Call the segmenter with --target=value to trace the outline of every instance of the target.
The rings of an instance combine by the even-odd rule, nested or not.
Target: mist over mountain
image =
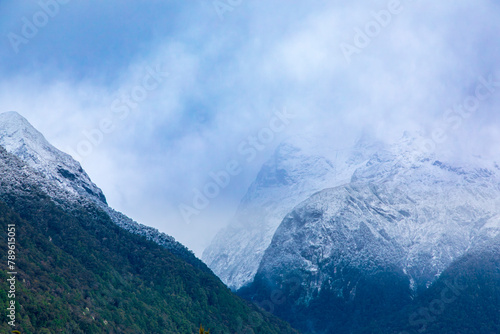
[[[278,146],[274,153],[262,167],[258,174],[256,179],[251,185],[242,199],[235,216],[226,228],[220,231],[216,236],[209,247],[204,251],[202,258],[227,285],[234,289],[238,289],[253,279],[263,255],[282,219],[296,205],[316,192],[325,188],[343,184],[349,181],[356,168],[360,166],[380,143],[373,143],[361,138],[353,147],[336,150],[329,147],[328,143],[317,144],[318,140],[310,140],[301,136],[297,136]]]
[[[176,333],[196,333],[202,325],[212,333],[233,333],[241,331],[251,331],[255,333],[297,333],[289,325],[236,296],[198,259],[185,247],[169,236],[160,233],[156,230],[137,223],[108,207],[104,196],[79,165],[69,156],[50,145],[39,132],[16,112],[0,114],[0,222],[4,231],[8,228],[15,241],[8,246],[6,237],[0,240],[0,246],[4,249],[15,250],[15,257],[5,251],[0,254],[3,263],[10,261],[10,271],[1,271],[0,306],[15,317],[8,319],[6,311],[0,314],[0,328],[5,332],[17,329],[24,333]]]
[[[499,260],[500,216],[500,2],[496,0],[454,1],[409,0],[291,1],[287,0],[257,1],[225,0],[206,1],[40,0],[36,1],[0,1],[0,155],[0,224],[8,236],[0,239],[0,257],[4,264],[16,254],[17,278],[0,271],[0,331],[13,331],[5,323],[14,311],[23,333],[209,333],[237,334],[280,333],[329,334],[500,334]],[[16,286],[16,300],[8,296]]]
[[[397,312],[417,300],[438,282],[443,273],[467,256],[494,242],[500,233],[500,166],[494,161],[475,156],[458,158],[454,155],[422,149],[421,138],[406,132],[395,144],[384,144],[365,138],[347,150],[334,152],[308,145],[304,150],[288,143],[279,146],[275,154],[262,168],[255,182],[251,185],[231,223],[217,236],[202,257],[220,278],[243,296],[258,303],[277,292],[289,291],[285,302],[273,306],[276,313],[302,330],[313,333],[360,333],[369,328],[373,320]],[[299,285],[290,292],[290,283]]]
[[[500,268],[496,250],[500,244],[500,165],[491,159],[426,149],[419,135],[407,133],[396,143],[383,143],[366,134],[350,146],[339,149],[318,137],[294,136],[278,146],[248,189],[228,227],[220,231],[203,255],[206,265],[172,237],[135,222],[107,205],[105,196],[75,160],[55,148],[17,112],[0,113],[0,137],[1,163],[0,204],[3,223],[19,225],[19,299],[20,325],[28,333],[41,329],[65,329],[76,333],[99,332],[106,328],[122,332],[142,332],[146,319],[156,331],[168,333],[192,332],[201,324],[215,333],[246,329],[259,333],[294,333],[292,328],[272,316],[277,315],[305,333],[452,333],[467,327],[465,333],[493,333],[498,330],[498,292]],[[256,306],[247,304],[233,295],[213,274],[212,270],[233,290]],[[148,306],[129,296],[131,291],[150,300]],[[130,309],[130,316],[119,315],[123,308]],[[54,305],[48,309],[42,307],[49,299]],[[479,330],[473,329],[473,323],[480,323]]]
[[[172,237],[160,232],[156,229],[138,223],[109,207],[102,191],[92,182],[79,163],[69,155],[57,149],[48,142],[41,133],[32,126],[26,119],[16,112],[7,112],[0,114],[0,145],[23,161],[37,172],[35,177],[40,187],[55,201],[64,207],[70,208],[74,203],[96,205],[107,213],[116,224],[134,233],[142,235],[180,255],[193,264],[206,270],[206,266],[200,261],[184,246],[179,243]]]
[[[110,206],[142,223],[174,236],[200,256],[212,238],[230,219],[242,197],[262,165],[283,138],[301,133],[323,134],[334,148],[345,148],[366,129],[388,142],[396,141],[404,130],[419,131],[439,149],[494,156],[499,154],[498,133],[500,99],[497,43],[500,39],[500,8],[495,0],[479,0],[471,2],[400,1],[396,15],[387,16],[389,1],[308,1],[289,6],[289,1],[253,2],[226,1],[192,2],[159,1],[130,3],[115,0],[91,2],[60,4],[59,14],[48,22],[28,44],[20,44],[16,54],[7,36],[0,51],[0,110],[18,110],[58,148],[73,155],[104,192]],[[210,179],[210,173],[223,169],[238,153],[238,145],[268,126],[276,110],[285,110],[295,115],[290,124],[250,162],[193,222],[193,228],[187,227],[177,206],[192,203],[194,189],[201,189]],[[34,14],[45,16],[38,2],[11,2],[1,4],[3,35],[15,34],[23,38],[23,17],[31,20]],[[163,75],[157,88],[141,96],[144,81],[156,67]],[[112,129],[100,139],[89,140],[104,120]],[[374,27],[374,36],[362,41],[367,27]],[[356,49],[346,60],[345,45]],[[230,5],[219,16],[221,2]],[[381,27],[375,16],[388,24]],[[131,18],[126,26],[123,18]]]

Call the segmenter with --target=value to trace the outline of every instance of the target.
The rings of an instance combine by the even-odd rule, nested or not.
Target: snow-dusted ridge
[[[414,289],[429,285],[452,261],[500,233],[500,168],[497,163],[476,157],[469,157],[460,162],[440,153],[422,151],[415,136],[405,133],[399,142],[389,145],[378,143],[369,138],[362,138],[355,146],[345,150],[328,150],[328,143],[318,144],[285,143],[278,147],[275,153],[262,168],[257,178],[249,188],[230,224],[218,234],[203,255],[203,259],[221,279],[233,289],[237,289],[252,281],[258,272],[276,283],[284,273],[297,270],[316,277],[310,291],[332,278],[323,268],[348,263],[368,271],[388,267],[406,274]]]
[[[210,245],[204,252],[202,258],[213,271],[232,289],[237,289],[252,281],[264,253],[283,218],[298,204],[320,190],[348,183],[356,169],[365,163],[373,152],[384,145],[363,137],[354,146],[343,149],[332,149],[329,143],[320,139],[313,140],[296,136],[279,145],[272,156],[262,167],[256,179],[251,185],[242,200],[235,215],[227,227],[219,232]]]
[[[477,166],[460,167],[437,160],[425,159],[407,165],[389,151],[374,156],[365,167],[356,171],[350,184],[323,190],[303,202],[287,215],[277,230],[260,264],[259,273],[278,285],[281,277],[292,271],[304,273],[303,281],[309,293],[321,288],[326,281],[335,286],[335,278],[331,271],[340,272],[347,266],[369,274],[389,268],[407,275],[413,289],[424,288],[430,284],[456,259],[500,234],[500,183],[499,170],[486,168],[480,161]]]
[[[19,169],[24,178],[37,187],[41,189],[57,203],[69,211],[75,204],[84,205],[90,203],[97,206],[109,215],[113,222],[130,232],[141,235],[163,246],[197,267],[208,270],[204,264],[195,257],[193,253],[170,236],[160,232],[154,228],[140,224],[121,213],[114,210],[107,205],[103,192],[94,184],[78,162],[69,155],[57,149],[48,142],[41,133],[32,126],[26,119],[16,112],[0,113],[0,146],[19,160],[10,159],[8,155],[4,156],[8,163],[4,161],[0,164],[0,174],[2,178],[10,178],[12,173],[12,163]],[[1,194],[6,189],[0,189]]]
[[[62,188],[74,195],[78,194],[91,197],[106,204],[105,197],[101,190],[90,180],[89,176],[85,173],[80,164],[69,155],[57,149],[50,144],[39,131],[36,130],[26,119],[16,112],[13,111],[0,114],[0,145],[4,147],[7,151],[15,155],[34,169],[45,175],[50,179],[56,182]]]

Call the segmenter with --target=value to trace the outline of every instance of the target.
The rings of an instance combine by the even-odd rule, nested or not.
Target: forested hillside
[[[269,314],[264,313],[235,295],[211,272],[197,268],[152,241],[124,230],[112,222],[108,215],[92,204],[76,206],[69,212],[57,205],[38,188],[20,173],[16,174],[5,162],[16,159],[0,148],[3,160],[0,164],[0,222],[4,237],[0,241],[2,270],[0,280],[0,306],[4,311],[7,307],[7,226],[12,223],[16,228],[16,276],[17,330],[25,333],[197,333],[201,324],[212,333],[287,333],[296,333],[288,325]],[[2,333],[12,329],[7,323],[7,312],[2,311],[0,317]]]

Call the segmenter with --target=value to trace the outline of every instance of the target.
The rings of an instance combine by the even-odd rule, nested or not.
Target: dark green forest
[[[75,207],[73,212],[67,212],[56,205],[43,192],[34,189],[16,193],[4,193],[0,202],[0,222],[4,237],[0,241],[2,267],[7,268],[7,224],[15,224],[17,239],[16,259],[17,279],[16,295],[17,307],[17,330],[27,333],[197,333],[201,325],[212,333],[296,333],[286,323],[260,310],[236,296],[211,272],[197,268],[158,245],[140,236],[132,234],[115,225],[104,212],[92,205]],[[5,311],[0,313],[1,333],[13,330],[7,323],[7,271],[2,269],[0,280],[0,308]]]
[[[253,283],[239,291],[241,298],[232,293],[205,265],[190,253],[176,248],[173,252],[143,237],[129,232],[114,224],[108,215],[91,202],[81,202],[70,207],[58,205],[41,190],[39,186],[15,171],[24,169],[23,163],[0,149],[6,160],[0,161],[0,177],[0,223],[3,235],[0,242],[2,270],[0,274],[0,331],[5,334],[13,329],[8,324],[7,226],[12,223],[16,228],[16,294],[17,310],[16,329],[24,333],[198,333],[201,329],[212,334],[298,333],[276,315],[305,333],[366,334],[500,334],[500,237],[454,262],[431,287],[414,298],[409,290],[407,278],[399,272],[382,270],[375,275],[368,276],[347,265],[341,273],[344,282],[360,281],[355,299],[348,294],[340,295],[325,284],[307,304],[297,302],[303,292],[302,281],[289,280],[292,284],[279,286],[280,296],[272,298],[277,288],[258,275]],[[272,315],[254,305],[273,299]]]
[[[419,333],[446,334],[495,334],[500,333],[500,238],[498,237],[487,245],[464,256],[452,264],[429,289],[422,294],[412,303],[395,314],[391,314],[373,323],[370,331],[366,330],[362,333],[415,334]],[[392,329],[388,333],[387,328]]]
[[[354,299],[349,294],[339,295],[326,283],[308,304],[299,301],[303,294],[302,287],[293,284],[288,287],[285,283],[281,288],[281,302],[274,305],[274,313],[305,333],[357,334],[500,334],[500,236],[490,243],[460,258],[441,274],[438,280],[417,297],[411,297],[406,278],[393,272],[383,272],[369,276],[363,275],[353,268],[346,268],[343,273],[345,282],[360,282]],[[261,276],[257,276],[253,283],[239,290],[238,294],[247,299],[259,303],[275,291],[276,287]]]

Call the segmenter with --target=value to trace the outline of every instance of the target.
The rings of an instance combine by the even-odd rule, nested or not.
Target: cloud
[[[112,118],[114,127],[81,161],[96,183],[103,188],[113,206],[140,221],[173,235],[199,253],[218,229],[225,224],[260,166],[278,142],[288,135],[299,133],[326,133],[333,144],[341,147],[367,129],[384,139],[396,140],[404,130],[419,130],[429,134],[440,124],[446,111],[469,96],[481,77],[492,75],[498,78],[499,5],[492,1],[462,2],[400,1],[400,9],[364,46],[347,61],[341,45],[355,45],[357,31],[365,31],[381,12],[389,9],[391,1],[303,2],[292,5],[283,0],[269,2],[242,2],[220,18],[211,1],[180,3],[171,1],[127,2],[109,1],[68,2],[52,20],[15,55],[5,37],[0,47],[0,109],[20,111],[54,143],[65,151],[75,150],[86,137],[83,132],[98,128],[102,118]],[[210,172],[221,170],[238,155],[238,145],[267,126],[276,111],[286,109],[297,116],[252,162],[244,164],[241,172],[194,222],[194,227],[186,226],[179,214],[178,205],[192,199],[194,189],[202,187],[209,179]],[[493,155],[497,153],[499,100],[497,94],[483,103],[480,109],[458,129],[451,131],[443,149],[453,146],[464,150]],[[159,65],[170,74],[122,120],[114,113],[113,102],[133,93],[144,80],[147,69]],[[40,10],[37,4],[1,3],[0,9],[5,17],[0,24],[2,35],[22,31],[22,17],[31,17]]]

